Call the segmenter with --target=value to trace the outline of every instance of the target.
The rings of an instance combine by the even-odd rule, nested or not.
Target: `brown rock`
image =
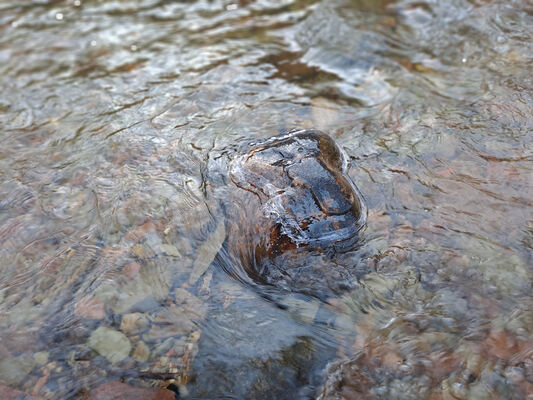
[[[145,315],[141,313],[131,313],[123,315],[121,323],[120,330],[126,334],[129,335],[137,334],[146,330],[149,324],[149,322]]]
[[[138,274],[140,269],[141,269],[141,264],[137,262],[132,262],[123,267],[122,272],[125,276],[129,278],[133,278]]]
[[[135,228],[127,233],[125,237],[128,240],[139,240],[143,238],[147,235],[156,231],[156,225],[151,221],[149,221]]]
[[[486,348],[489,355],[500,359],[507,360],[514,356],[518,351],[519,347],[515,338],[509,333],[505,331],[497,330],[492,330],[490,334],[485,343]]]
[[[119,382],[107,382],[91,392],[89,399],[92,400],[174,400],[175,398],[174,393],[166,389],[148,388],[141,388],[132,386]]]
[[[138,243],[132,246],[132,252],[140,259],[145,259],[149,258],[150,254],[150,251],[145,245]]]
[[[150,353],[150,351],[148,347],[144,342],[140,341],[139,341],[136,346],[134,352],[132,356],[135,361],[141,362],[145,362],[149,359]]]

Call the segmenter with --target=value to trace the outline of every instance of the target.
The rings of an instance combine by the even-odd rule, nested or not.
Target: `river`
[[[0,13],[0,397],[46,399],[221,399],[527,399],[533,395],[533,8],[528,0],[322,0],[197,0],[1,0]],[[235,217],[214,212],[210,161],[247,141],[264,139],[294,129],[316,128],[329,134],[348,155],[348,173],[365,198],[369,216],[357,250],[343,260],[358,272],[352,289],[327,300],[295,293],[275,303],[225,273],[215,258],[226,238],[225,219]]]

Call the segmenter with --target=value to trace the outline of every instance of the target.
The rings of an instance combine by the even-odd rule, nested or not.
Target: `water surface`
[[[533,393],[533,262],[532,77],[533,9],[528,1],[386,1],[154,1],[25,1],[5,0],[0,3],[0,331],[0,397],[13,398],[23,393],[46,399],[100,398],[111,392],[131,396],[174,395],[157,389],[169,387],[185,398],[253,398],[522,399]],[[210,161],[235,150],[243,141],[261,140],[292,128],[318,128],[330,134],[350,157],[348,173],[364,195],[370,212],[359,250],[343,260],[359,271],[355,289],[327,301],[296,294],[285,298],[281,308],[223,273],[214,258],[225,239],[225,216],[218,210]]]

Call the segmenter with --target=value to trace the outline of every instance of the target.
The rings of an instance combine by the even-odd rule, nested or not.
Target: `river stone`
[[[33,357],[36,363],[40,365],[45,365],[48,361],[49,357],[49,353],[44,351],[41,351],[34,354]]]
[[[121,361],[127,357],[131,350],[131,344],[127,337],[122,333],[111,328],[101,326],[92,333],[89,339],[89,346],[102,356],[106,357],[109,362],[114,363]]]
[[[317,293],[346,289],[354,279],[352,267],[333,262],[338,255],[355,249],[358,244],[358,233],[365,223],[367,212],[362,196],[347,174],[347,157],[330,136],[315,130],[300,130],[277,136],[257,144],[248,145],[229,161],[227,185],[223,200],[226,217],[227,245],[219,256],[224,269],[239,280],[254,285],[291,291]]]
[[[20,383],[28,374],[34,367],[36,363],[32,356],[27,355],[22,357],[6,358],[0,360],[0,380],[5,383],[9,385],[16,385]]]
[[[148,347],[143,341],[139,341],[136,346],[133,353],[132,358],[136,361],[141,362],[145,362],[149,359],[150,353],[150,351]]]
[[[145,315],[141,313],[130,313],[128,314],[124,314],[122,318],[120,329],[123,332],[128,335],[133,335],[142,332],[148,328],[149,322]]]
[[[181,257],[181,255],[177,248],[174,246],[170,244],[161,244],[159,247],[159,248],[164,254],[175,257]]]

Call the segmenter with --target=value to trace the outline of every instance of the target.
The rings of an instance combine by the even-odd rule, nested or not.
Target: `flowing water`
[[[1,0],[0,13],[0,398],[11,399],[26,395],[41,399],[177,398],[290,399],[524,399],[533,396],[533,135],[533,6],[526,0],[380,0],[180,1],[158,0]],[[349,156],[348,174],[363,194],[368,208],[367,226],[360,234],[359,249],[341,260],[358,271],[349,291],[324,299],[299,293],[287,294],[274,302],[225,273],[216,256],[226,239],[226,220],[243,216],[220,213],[213,194],[218,182],[209,163],[231,153],[240,143],[268,138],[290,129],[313,127],[328,133]],[[322,268],[337,268],[331,259]]]

